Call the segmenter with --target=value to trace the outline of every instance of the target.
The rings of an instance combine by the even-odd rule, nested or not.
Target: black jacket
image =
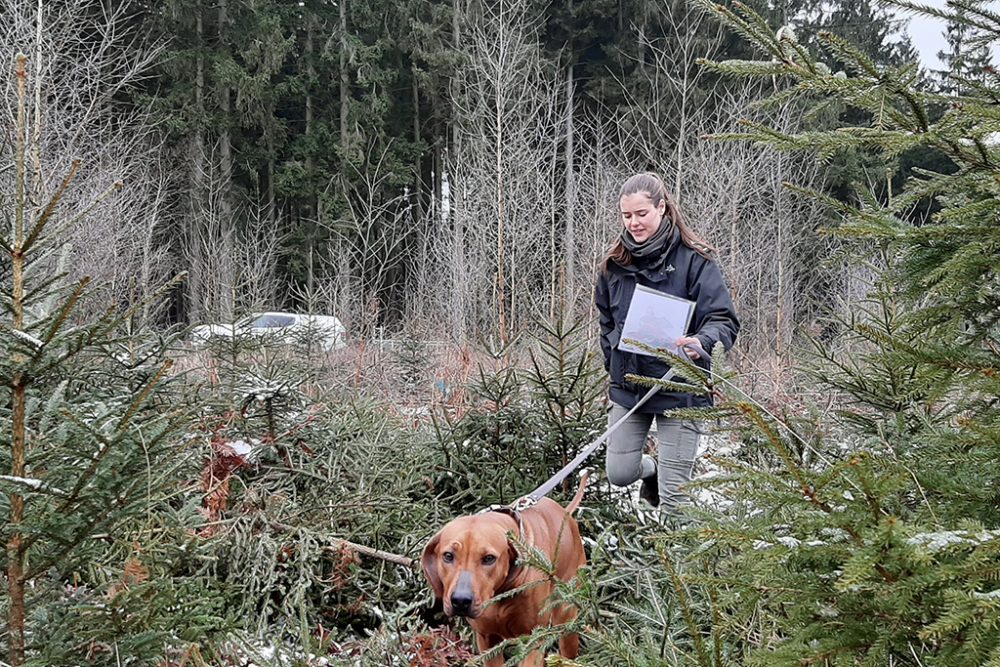
[[[687,335],[695,335],[709,354],[716,343],[721,342],[727,351],[732,347],[740,327],[729,292],[717,263],[704,257],[681,242],[679,231],[675,229],[673,237],[662,255],[635,266],[622,266],[608,261],[608,270],[600,272],[595,289],[595,303],[599,313],[602,349],[606,368],[610,375],[610,397],[612,401],[630,409],[648,389],[625,381],[626,374],[660,378],[667,372],[669,365],[655,357],[627,352],[618,349],[621,331],[637,283],[696,303]],[[678,407],[699,407],[711,405],[711,398],[684,393],[661,391],[650,399],[639,411],[647,413],[657,413]],[[704,357],[694,362],[705,369],[709,368],[710,360]]]

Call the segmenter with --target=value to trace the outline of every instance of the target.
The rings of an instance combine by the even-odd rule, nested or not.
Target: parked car
[[[262,312],[252,314],[231,324],[212,324],[196,326],[192,329],[192,340],[195,345],[203,345],[214,339],[230,339],[234,337],[260,338],[263,343],[298,344],[315,344],[321,349],[328,351],[346,347],[346,330],[339,320],[332,316],[303,314],[286,312]]]

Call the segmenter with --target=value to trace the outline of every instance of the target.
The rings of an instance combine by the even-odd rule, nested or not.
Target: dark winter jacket
[[[704,257],[681,242],[677,229],[663,254],[638,265],[621,266],[609,260],[607,271],[600,271],[595,290],[595,303],[599,313],[602,349],[610,379],[610,397],[612,401],[630,409],[648,389],[626,381],[626,374],[660,378],[667,372],[669,365],[655,357],[627,352],[617,349],[622,329],[636,285],[640,284],[696,303],[687,334],[696,336],[709,355],[717,342],[721,342],[726,350],[731,350],[740,327],[729,293],[717,263]],[[699,407],[711,405],[711,398],[661,390],[639,409],[647,414],[680,407]],[[703,357],[694,363],[708,369],[711,360]]]

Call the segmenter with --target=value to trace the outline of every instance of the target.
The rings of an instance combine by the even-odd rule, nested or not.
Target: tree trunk
[[[684,41],[684,56],[680,62],[683,72],[681,79],[680,90],[681,95],[675,163],[675,184],[673,193],[677,204],[681,205],[682,195],[681,187],[683,182],[684,166],[684,154],[687,137],[689,105],[688,107],[690,87],[689,79],[691,63],[688,57],[689,43]]]
[[[15,153],[15,169],[14,216],[11,242],[12,274],[12,313],[14,330],[22,330],[24,323],[24,306],[25,258],[23,246],[25,240],[26,186],[26,157],[25,153],[26,115],[26,57],[22,54],[17,57],[16,69],[18,104]],[[9,599],[8,628],[8,660],[11,667],[20,667],[25,661],[25,553],[20,525],[24,518],[24,497],[14,490],[10,495],[10,513],[8,519],[9,538],[6,545],[8,595]],[[18,372],[12,377],[11,476],[23,478],[26,472],[26,382],[22,373]],[[15,355],[15,364],[20,361],[20,355]]]
[[[305,92],[305,126],[304,131],[307,142],[307,154],[305,162],[306,173],[310,183],[314,183],[314,174],[315,162],[313,157],[311,144],[307,141],[311,138],[314,126],[314,105],[312,93],[312,83],[316,77],[313,57],[314,51],[314,17],[311,17],[306,28],[305,55],[307,77],[308,81]],[[310,194],[309,217],[314,217],[318,209],[317,194]],[[314,186],[311,190],[318,190]]]
[[[447,182],[447,198],[449,217],[453,224],[454,248],[453,281],[451,297],[454,301],[455,327],[464,343],[468,332],[468,287],[465,272],[466,264],[464,217],[461,208],[463,202],[459,183],[454,174],[447,174],[447,178],[442,174],[442,208],[444,204],[444,189]],[[461,65],[456,69],[450,85],[452,110],[451,119],[451,142],[449,159],[442,161],[442,167],[453,167],[456,162],[455,158],[461,154],[461,132],[456,118],[458,107],[457,101],[461,93],[462,85],[462,73]],[[461,46],[461,0],[453,0],[452,47],[457,51]]]
[[[37,8],[36,29],[36,47],[34,67],[34,118],[33,139],[31,143],[32,154],[34,187],[33,188],[33,201],[37,203],[42,201],[42,190],[45,182],[41,164],[41,141],[43,122],[43,103],[42,87],[43,83],[42,74],[43,69],[42,64],[43,51],[42,34],[44,20],[43,13],[43,0],[39,0]]]
[[[415,173],[414,193],[416,205],[415,217],[422,219],[425,208],[424,202],[428,194],[424,176],[425,172],[425,166],[429,160],[429,156],[422,154],[417,157]],[[418,146],[422,138],[421,129],[420,104],[419,88],[416,73],[416,66],[411,64],[411,89],[413,108],[413,140]]]
[[[196,58],[195,87],[194,94],[196,122],[191,142],[190,171],[190,186],[191,212],[201,210],[207,204],[205,199],[207,170],[205,160],[206,156],[203,121],[205,110],[205,71],[204,44],[204,25],[202,12],[196,9],[196,39],[199,47]],[[201,322],[205,315],[204,311],[205,285],[203,273],[205,269],[203,261],[200,266],[195,265],[189,266],[188,292],[190,296],[188,318],[192,322]],[[189,237],[188,246],[195,249],[199,242],[199,230],[187,228],[184,232]],[[204,221],[196,218],[193,223],[200,226]]]
[[[220,119],[219,149],[220,161],[218,214],[224,229],[230,226],[233,220],[231,200],[232,176],[233,170],[231,136],[229,126],[231,105],[230,101],[231,89],[227,84],[220,82],[219,94],[220,98]],[[226,321],[232,321],[234,317],[234,309],[235,295],[233,291],[234,285],[224,286],[219,295],[221,299],[219,315]],[[228,0],[219,0],[218,11],[218,35],[221,49],[225,49],[225,36],[228,19]]]
[[[221,204],[220,215],[224,221],[229,221],[231,217],[230,202],[230,192],[232,177],[232,156],[231,135],[229,127],[231,89],[226,83],[220,82],[219,92],[220,104],[220,137],[219,135]],[[218,36],[221,50],[225,50],[226,26],[228,19],[228,0],[219,0],[218,11]]]
[[[267,223],[272,227],[277,224],[277,219],[276,200],[274,183],[275,177],[275,161],[273,156],[275,152],[273,137],[270,133],[266,141],[266,145],[269,155],[266,166],[266,202],[265,206]]]
[[[199,201],[204,192],[205,175],[204,160],[205,153],[204,144],[204,132],[202,122],[205,111],[204,97],[205,83],[205,67],[204,48],[199,48],[196,55],[195,100],[195,116],[197,120],[192,139],[191,158],[190,162],[191,168],[190,181],[192,185],[192,193],[194,198]],[[204,29],[202,13],[198,11],[196,17],[196,36],[199,47],[204,47]]]
[[[784,174],[784,155],[779,152],[777,156],[777,170],[774,187],[775,197],[775,215],[777,274],[776,302],[776,332],[775,351],[779,359],[783,361],[786,351],[786,322],[788,318],[786,299],[787,285],[787,263],[789,259],[785,251],[786,239],[784,201],[784,190],[783,186]]]
[[[504,135],[503,114],[503,98],[501,92],[500,85],[497,85],[494,97],[495,149],[496,215],[496,242],[496,264],[495,293],[498,315],[498,339],[503,347],[507,342],[507,314],[506,303],[507,297],[505,267],[505,210],[502,159]],[[504,26],[501,22],[498,41],[502,46],[505,42]]]
[[[565,217],[564,240],[565,272],[564,270],[562,297],[566,304],[572,303],[576,285],[575,279],[576,257],[575,216],[574,207],[576,196],[574,165],[574,68],[571,63],[567,71],[566,93],[566,109],[565,122],[566,130],[565,145],[565,181],[564,185],[565,195],[565,204],[563,213]]]
[[[340,139],[342,150],[349,145],[348,128],[349,96],[348,75],[347,69],[348,63],[347,5],[349,0],[340,0],[339,4],[340,38],[339,70],[340,86]]]

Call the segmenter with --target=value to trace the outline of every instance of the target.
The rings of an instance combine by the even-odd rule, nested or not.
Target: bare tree
[[[39,0],[0,0],[0,53],[11,55],[20,51],[28,55],[26,74],[31,85],[27,100],[26,202],[37,211],[44,205],[45,194],[56,189],[72,156],[84,156],[55,213],[57,219],[70,220],[83,207],[89,208],[81,223],[61,230],[62,244],[48,256],[53,272],[67,273],[70,278],[88,275],[108,285],[114,302],[122,304],[147,294],[162,283],[168,264],[161,240],[163,192],[157,185],[162,180],[156,171],[158,144],[152,139],[144,110],[124,108],[115,100],[140,82],[159,51],[157,45],[147,43],[129,19],[134,9],[130,1],[109,4],[93,0],[70,3],[46,3]],[[0,74],[3,90],[0,109],[7,121],[0,124],[5,135],[14,126],[16,114],[12,69],[5,66]],[[106,194],[120,189],[112,204]],[[2,143],[12,145],[10,135]]]
[[[189,199],[190,211],[184,226],[183,259],[189,275],[187,286],[187,311],[192,322],[218,321],[233,321],[237,316],[235,309],[237,282],[236,250],[237,240],[236,220],[226,213],[232,210],[225,201],[228,196],[227,185],[221,181],[211,159],[206,159],[207,172],[198,177],[204,188],[204,199],[194,198]]]
[[[498,3],[483,3],[469,18],[461,47],[466,58],[456,86],[455,154],[448,156],[447,175],[450,190],[449,215],[431,223],[439,230],[438,260],[425,265],[439,272],[422,280],[424,287],[440,297],[444,321],[465,323],[460,336],[487,334],[503,343],[557,298],[558,267],[562,244],[559,213],[566,206],[557,189],[565,176],[559,167],[560,128],[565,124],[560,103],[563,88],[552,66],[543,59],[538,43],[538,23],[530,18],[528,4],[522,0],[503,0]]]
[[[684,209],[695,228],[719,248],[721,261],[742,323],[740,351],[750,357],[775,355],[784,363],[789,362],[796,329],[808,324],[815,311],[813,300],[819,297],[817,285],[824,280],[820,264],[831,241],[819,235],[817,228],[822,216],[817,202],[788,188],[788,183],[805,188],[816,186],[819,174],[814,162],[744,142],[700,139],[687,149],[686,169],[693,178],[688,179]],[[773,125],[791,128],[800,122],[799,111],[791,106],[766,112],[751,109],[760,92],[750,88],[733,91],[722,98],[721,112],[712,126],[698,128],[700,134],[722,134],[739,132],[739,119],[748,116],[760,121],[765,112]]]
[[[712,58],[722,46],[725,29],[701,9],[691,2],[672,0],[656,5],[651,15],[632,25],[642,53],[637,69],[648,95],[648,103],[629,105],[616,129],[623,146],[632,146],[643,156],[656,158],[654,163],[673,176],[669,183],[679,200],[683,198],[686,176],[687,152],[695,143],[691,134],[701,128],[715,101],[717,84],[710,83],[707,71],[698,64],[698,58]]]
[[[201,180],[205,187],[205,200],[190,199],[192,208],[184,229],[183,258],[189,274],[187,289],[189,315],[192,321],[231,321],[249,312],[280,306],[277,266],[281,238],[275,225],[269,221],[269,201],[247,200],[239,206],[233,206],[223,175],[224,171],[214,166],[211,157],[206,160],[211,173],[202,175]]]
[[[399,295],[394,293],[405,285],[409,246],[417,234],[412,217],[416,208],[407,194],[388,196],[385,184],[391,174],[385,165],[389,149],[388,144],[378,152],[373,145],[368,148],[365,170],[355,169],[354,179],[341,179],[340,186],[346,191],[349,208],[344,218],[331,221],[319,220],[320,224],[329,230],[332,240],[326,255],[320,258],[323,269],[321,280],[325,285],[316,289],[327,297],[328,306],[355,334],[365,337],[372,334],[378,324],[385,316],[386,305],[397,302]]]

